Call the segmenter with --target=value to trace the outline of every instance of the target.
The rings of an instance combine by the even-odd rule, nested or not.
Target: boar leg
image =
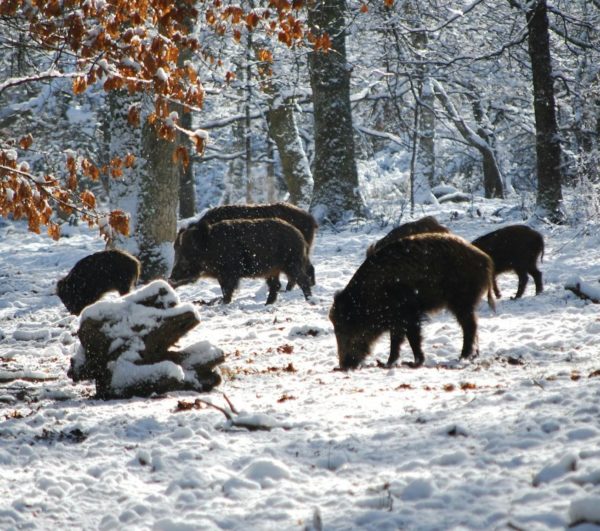
[[[460,358],[463,359],[467,359],[477,355],[476,350],[474,353],[474,347],[477,331],[477,324],[475,315],[473,311],[463,312],[455,313],[456,317],[463,332],[463,346]]]
[[[496,297],[497,298],[501,298],[501,293],[498,286],[496,281],[496,277],[494,275],[493,282],[493,290]]]
[[[395,329],[390,329],[390,353],[387,361],[385,365],[382,365],[383,367],[388,368],[392,367],[397,361],[400,355],[400,348],[405,336],[405,330],[401,328]]]
[[[267,305],[272,304],[276,301],[279,289],[281,288],[281,284],[278,276],[271,276],[266,279],[267,284],[269,289],[268,297],[266,303]]]
[[[316,282],[315,269],[312,263],[309,263],[306,270],[307,274],[309,277],[311,286],[315,286]]]
[[[406,334],[407,338],[413,352],[414,358],[414,362],[404,362],[403,364],[413,368],[419,368],[424,362],[424,354],[422,350],[421,343],[422,339],[421,334],[421,326],[419,320],[407,324]]]
[[[295,281],[293,280],[288,280],[288,282],[286,286],[286,291],[291,291],[295,286]]]
[[[533,278],[535,283],[536,291],[536,295],[537,295],[543,292],[543,289],[542,274],[536,267],[532,267],[534,268],[530,269],[529,273]]]
[[[296,279],[307,301],[312,294],[311,291],[311,281],[309,276],[304,273],[300,273]]]
[[[522,271],[517,271],[518,279],[518,288],[514,298],[515,299],[521,298],[524,292],[528,282],[528,276],[527,271],[524,271],[520,270]]]
[[[219,283],[223,294],[223,303],[228,304],[231,302],[233,293],[237,287],[239,279],[235,278],[218,278]]]

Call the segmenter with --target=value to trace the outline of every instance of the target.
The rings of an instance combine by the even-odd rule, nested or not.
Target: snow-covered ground
[[[25,224],[0,222],[0,529],[132,529],[166,531],[225,529],[562,529],[574,523],[577,530],[600,528],[600,306],[576,298],[564,285],[576,276],[594,286],[600,277],[600,228],[536,226],[545,236],[544,293],[535,297],[532,281],[521,301],[509,300],[516,290],[516,275],[499,277],[503,293],[494,315],[484,302],[480,308],[480,358],[468,363],[457,362],[462,339],[458,324],[447,312],[433,316],[424,327],[425,366],[416,370],[400,367],[389,370],[375,367],[375,359],[387,360],[388,338],[381,338],[362,369],[347,373],[337,371],[336,339],[327,316],[334,292],[344,287],[364,257],[365,247],[388,231],[372,222],[337,232],[324,228],[319,232],[313,253],[317,276],[313,305],[306,302],[299,290],[281,294],[275,306],[265,306],[266,290],[261,281],[245,280],[230,306],[209,306],[198,304],[221,294],[216,281],[204,280],[176,289],[182,302],[196,303],[202,320],[181,345],[206,340],[226,351],[226,362],[219,368],[224,382],[209,394],[180,393],[148,399],[96,401],[93,383],[73,383],[66,374],[71,356],[77,351],[77,318],[70,316],[54,294],[54,285],[81,257],[102,248],[102,241],[86,229],[74,228],[59,242],[27,232]],[[470,239],[501,226],[491,214],[500,203],[479,204],[483,217],[469,218],[466,205],[427,210],[455,232]],[[193,402],[198,397],[227,408],[223,392],[240,412],[272,429],[253,431],[232,427],[220,411]],[[402,359],[413,359],[408,345],[403,346]]]

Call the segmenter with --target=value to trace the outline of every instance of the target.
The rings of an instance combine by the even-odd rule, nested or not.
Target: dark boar
[[[287,222],[299,230],[308,244],[309,252],[312,246],[318,225],[314,217],[308,212],[289,203],[280,202],[269,204],[233,205],[226,205],[217,207],[210,209],[197,221],[187,227],[192,229],[202,222],[210,224],[226,220],[243,219],[276,218]],[[315,275],[314,268],[311,266],[309,273],[311,280],[311,285],[315,285]],[[293,287],[295,282],[289,281],[286,288],[289,292]],[[177,253],[177,240],[174,247]]]
[[[391,230],[387,235],[368,247],[365,255],[369,256],[383,247],[402,238],[417,234],[428,233],[451,233],[449,229],[442,225],[432,216],[426,216],[416,221],[405,223]]]
[[[176,247],[175,262],[170,281],[175,286],[191,282],[202,276],[214,277],[218,280],[222,290],[224,303],[229,303],[240,279],[248,277],[265,277],[269,290],[267,305],[275,302],[280,285],[279,274],[284,272],[290,281],[297,281],[307,299],[311,294],[309,273],[312,267],[308,257],[308,245],[300,231],[285,221],[278,219],[257,219],[255,220],[227,220],[212,224],[200,222],[178,234],[179,243]]]
[[[461,358],[468,358],[477,353],[474,347],[477,336],[477,323],[475,309],[483,294],[487,292],[489,305],[495,307],[492,293],[493,267],[490,257],[456,235],[428,233],[404,238],[389,244],[365,259],[344,290],[336,294],[329,315],[334,327],[337,343],[340,368],[345,370],[357,367],[369,353],[372,344],[384,332],[390,331],[390,353],[386,366],[392,366],[399,357],[401,344],[406,336],[413,352],[414,362],[406,364],[418,368],[425,361],[421,345],[421,323],[426,315],[445,308],[454,314],[463,330],[463,343]]]
[[[235,205],[226,205],[213,208],[207,211],[200,220],[210,224],[225,220],[238,219],[280,218],[295,227],[301,232],[309,247],[313,244],[315,233],[318,226],[314,217],[308,212],[289,203],[280,202],[269,204]]]
[[[89,255],[76,263],[67,276],[57,281],[57,294],[70,313],[78,315],[84,308],[100,299],[102,295],[115,289],[121,295],[125,295],[136,283],[140,275],[141,267],[139,260],[128,253],[120,250],[106,250]]]
[[[535,281],[536,295],[543,291],[542,275],[537,266],[538,257],[543,258],[544,250],[543,236],[538,232],[525,225],[518,224],[505,227],[489,233],[474,240],[472,244],[488,254],[494,263],[495,273],[493,288],[497,298],[502,297],[495,278],[499,274],[513,270],[518,275],[518,287],[514,298],[520,298],[523,294],[528,282],[528,273]]]

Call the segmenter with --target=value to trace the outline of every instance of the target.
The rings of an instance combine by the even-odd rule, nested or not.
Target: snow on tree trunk
[[[417,203],[428,203],[435,202],[435,198],[431,192],[431,187],[439,184],[435,179],[435,116],[434,112],[435,96],[431,82],[428,63],[423,59],[426,57],[429,44],[429,37],[426,31],[419,30],[410,32],[410,38],[414,49],[418,81],[418,101],[414,101],[417,108],[418,119],[417,133],[418,141],[416,148],[414,199]],[[419,2],[412,0],[405,2],[403,9],[412,28],[424,28]]]
[[[489,150],[480,150],[483,160],[483,173],[484,195],[487,198],[503,198],[504,194],[502,178],[495,154],[494,145],[495,135],[484,110],[482,102],[477,90],[473,87],[467,93],[467,98],[471,101],[474,117],[479,126],[476,131],[479,136],[490,148]]]
[[[559,139],[556,115],[549,35],[549,25],[546,0],[537,0],[526,13],[529,30],[528,35],[528,45],[531,62],[534,96],[534,106],[536,133],[536,143],[538,182],[537,201],[536,208],[538,216],[546,218],[553,222],[559,223],[564,221],[564,213],[562,209],[562,200],[561,147]]]
[[[283,177],[289,193],[289,202],[302,208],[309,208],[313,188],[313,181],[309,162],[304,149],[297,125],[294,110],[295,102],[292,97],[285,97],[282,93],[281,83],[277,80],[286,78],[287,72],[282,69],[279,61],[275,63],[264,61],[258,71],[276,68],[278,71],[273,75],[261,76],[261,89],[268,97],[267,123],[269,136],[276,145],[281,164]],[[252,45],[257,60],[263,61],[262,56],[265,50],[265,43],[261,41],[254,41]],[[267,182],[268,187],[272,187],[272,182]],[[268,178],[272,180],[273,177],[271,173]],[[273,193],[266,194],[272,197]]]
[[[159,138],[155,127],[146,122],[142,129],[142,156],[146,162],[145,167],[147,171],[139,176],[138,222],[136,228],[135,236],[139,246],[139,258],[142,263],[142,280],[146,281],[157,278],[167,278],[173,263],[173,245],[177,229],[177,214],[179,182],[178,165],[173,163],[174,142]],[[145,104],[150,107],[148,100]]]
[[[231,149],[237,156],[233,158],[229,164],[229,170],[224,179],[224,184],[225,188],[223,204],[234,204],[244,202],[246,195],[246,167],[247,163],[243,155],[245,148],[245,140],[247,132],[243,120],[237,120],[232,124],[231,131],[232,138],[231,145]],[[235,93],[238,106],[236,110],[236,114],[241,114],[244,110],[244,105],[245,95],[240,83]],[[244,72],[244,67],[243,61],[237,56],[233,61],[236,72]]]
[[[422,173],[430,188],[439,184],[439,179],[436,180],[435,169],[435,115],[434,111],[435,97],[430,79],[426,78],[422,85],[420,95],[420,101],[421,109],[420,114],[419,131],[420,139],[417,163],[418,172]]]
[[[474,148],[478,150],[482,156],[483,162],[484,185],[486,197],[503,197],[503,193],[501,173],[493,149],[481,128],[476,132],[470,127],[459,113],[450,99],[444,88],[438,81],[434,80],[433,83],[435,94],[442,104],[449,118],[465,141]]]
[[[118,156],[122,159],[128,154],[135,155],[135,162],[131,168],[122,167],[123,177],[109,180],[109,195],[111,208],[125,210],[130,216],[130,237],[116,236],[113,246],[125,249],[138,257],[142,264],[142,280],[147,281],[151,279],[168,276],[173,261],[173,251],[172,242],[175,240],[179,181],[177,169],[172,157],[174,144],[158,137],[154,127],[144,121],[150,109],[149,95],[143,105],[138,96],[133,96],[125,92],[109,94],[111,111],[114,118],[111,123],[110,142],[111,159]],[[129,123],[127,117],[132,105],[146,111],[141,113],[144,124],[141,129]]]
[[[269,132],[277,147],[279,153],[283,175],[290,195],[289,202],[305,209],[309,206],[313,189],[313,181],[308,160],[303,147],[297,127],[292,104],[276,99],[272,104],[268,112],[268,118]]]
[[[184,218],[189,218],[194,216],[196,212],[196,205],[195,201],[196,197],[193,169],[193,164],[190,157],[190,162],[186,165],[180,162],[179,167],[179,217]],[[173,107],[178,111],[181,127],[189,131],[193,130],[192,117],[192,112],[184,112],[183,105],[177,105]],[[179,68],[185,68],[187,63],[192,59],[192,53],[190,49],[184,47],[180,52],[178,57],[177,64]],[[194,149],[187,135],[178,131],[177,141],[179,145],[185,147],[191,155]],[[193,32],[193,20],[190,17],[183,22],[189,32]]]
[[[327,52],[317,50],[309,53],[309,66],[314,114],[314,133],[315,155],[313,166],[314,189],[311,204],[311,211],[318,220],[328,219],[334,223],[351,216],[363,216],[365,212],[365,205],[359,192],[358,177],[354,153],[354,145],[350,96],[350,70],[346,60],[344,17],[346,2],[342,0],[319,1],[311,5],[308,11],[308,24],[315,33],[327,32],[331,39],[331,49]]]
[[[196,213],[196,207],[195,198],[196,196],[192,161],[190,160],[186,167],[183,163],[180,163],[179,174],[179,217],[184,218],[188,218],[193,217]],[[181,126],[185,129],[192,130],[192,113],[180,111],[180,118]],[[192,147],[187,136],[179,132],[179,145],[183,144],[188,150],[188,152],[192,152]]]
[[[139,128],[129,123],[128,118],[128,113],[131,107],[140,105],[140,99],[138,95],[133,95],[124,90],[109,92],[108,96],[110,119],[108,125],[109,151],[109,159],[112,160],[118,157],[122,161],[127,154],[135,155],[136,159],[132,167],[120,166],[121,176],[110,175],[108,179],[109,202],[111,210],[122,210],[130,215],[130,236],[135,233],[137,222],[137,199],[139,192],[138,172],[142,172],[145,162],[139,153],[140,137]],[[115,234],[114,240],[110,244],[111,246],[129,251],[133,255],[139,255],[139,248],[134,237]]]

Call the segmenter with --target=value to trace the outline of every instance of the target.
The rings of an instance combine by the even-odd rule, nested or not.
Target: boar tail
[[[490,260],[488,264],[487,271],[488,282],[487,283],[487,298],[488,304],[491,310],[495,313],[496,311],[496,307],[494,293],[493,289],[494,285],[495,273],[495,268],[493,262]]]
[[[492,285],[488,286],[487,298],[488,304],[491,309],[495,314],[496,312],[496,306],[492,286],[490,286]]]

